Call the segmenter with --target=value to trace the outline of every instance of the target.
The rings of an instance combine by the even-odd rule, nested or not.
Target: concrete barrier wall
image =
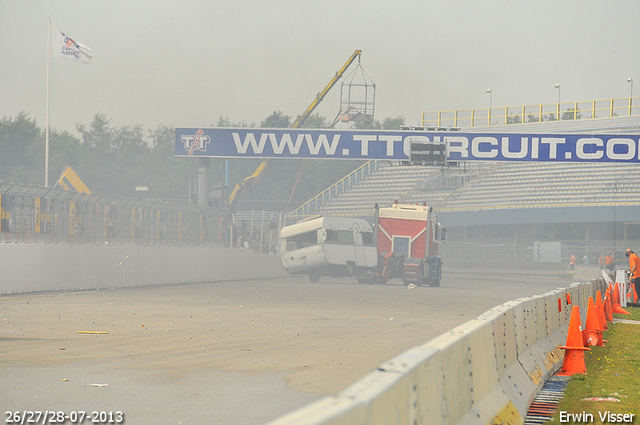
[[[576,268],[573,275],[572,280],[576,282],[589,281],[587,280],[597,279],[601,278],[601,269],[596,266],[576,266]]]
[[[257,255],[253,250],[243,249],[181,247],[75,246],[44,244],[0,244],[0,290],[1,294],[59,290],[77,290],[154,285],[286,277],[287,273],[281,267],[279,257],[274,255]]]
[[[602,282],[582,282],[537,296],[511,301],[489,310],[480,316],[420,346],[409,350],[387,362],[335,397],[327,397],[272,421],[268,425],[380,425],[393,423],[435,425],[450,425],[499,423],[512,425],[523,424],[530,403],[545,383],[561,366],[564,352],[557,347],[565,344],[572,305],[579,305],[585,313],[588,299],[604,287]],[[567,294],[571,299],[571,305],[567,301]]]

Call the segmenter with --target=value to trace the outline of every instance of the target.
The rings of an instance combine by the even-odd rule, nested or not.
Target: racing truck
[[[391,207],[381,208],[376,204],[373,227],[366,219],[342,217],[318,217],[282,227],[280,237],[280,254],[283,268],[292,274],[307,274],[312,282],[317,282],[321,276],[337,277],[354,276],[360,284],[383,283],[395,278],[402,279],[405,285],[413,284],[439,287],[442,273],[442,262],[438,254],[438,246],[446,240],[446,229],[440,225],[432,208],[425,205],[400,204],[396,201]]]

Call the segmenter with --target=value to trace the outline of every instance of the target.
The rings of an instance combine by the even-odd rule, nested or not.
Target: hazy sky
[[[162,124],[180,127],[209,126],[220,117],[257,124],[277,109],[292,117],[301,114],[356,48],[362,50],[362,65],[376,84],[376,120],[403,115],[408,124],[419,124],[422,111],[488,107],[487,87],[493,90],[493,107],[557,102],[556,82],[561,85],[562,102],[630,96],[629,76],[640,82],[640,0],[600,1],[546,0],[528,1],[402,1],[330,1],[106,0],[0,0],[0,116],[14,116],[25,110],[43,126],[45,114],[47,31],[47,15],[57,27],[93,50],[93,61],[88,65],[65,59],[52,60],[51,127],[76,133],[75,123],[89,124],[97,112],[103,112],[114,126],[141,124],[147,130]],[[331,121],[339,111],[339,83],[316,111]]]

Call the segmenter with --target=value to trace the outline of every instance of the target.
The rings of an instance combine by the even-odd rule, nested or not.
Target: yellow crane
[[[317,94],[315,98],[303,114],[297,117],[291,128],[299,128],[315,109],[346,71],[356,58],[360,61],[361,54],[361,50],[355,50],[348,60],[344,64],[341,69],[337,71],[333,77],[323,90]],[[235,186],[228,199],[227,205],[229,209],[234,210],[239,197],[245,189],[252,187],[263,173],[272,159],[264,159],[258,166],[251,175],[245,178]]]
[[[89,189],[71,167],[67,166],[61,175],[54,188],[59,186],[66,191],[68,191],[80,193],[91,194],[91,192]]]

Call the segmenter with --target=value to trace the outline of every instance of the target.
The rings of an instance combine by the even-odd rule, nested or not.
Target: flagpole
[[[49,15],[48,20],[48,29],[47,62],[47,71],[46,94],[46,101],[45,124],[45,178],[44,183],[45,187],[49,187],[48,177],[49,171],[49,111],[50,89],[50,67],[51,59],[50,61],[51,51],[50,47],[51,45],[50,37],[51,33],[51,21]]]

